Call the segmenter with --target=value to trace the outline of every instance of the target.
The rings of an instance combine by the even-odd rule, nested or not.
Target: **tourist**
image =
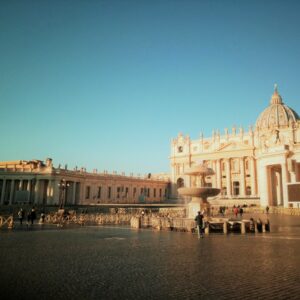
[[[43,223],[45,222],[45,215],[44,211],[42,211],[40,220],[42,224]]]
[[[31,213],[30,209],[27,213],[27,227],[28,227],[31,221]]]
[[[243,211],[244,212],[242,207],[240,207],[239,212],[241,219],[243,215]]]
[[[20,222],[20,225],[22,225],[22,223],[24,216],[24,212],[22,208],[21,208],[18,213],[18,217]]]
[[[270,230],[270,223],[268,218],[265,224],[265,229],[268,233]]]
[[[203,218],[204,218],[203,214],[199,211],[198,210],[198,214],[195,218],[195,219],[197,226],[198,234],[198,238],[202,238],[204,237],[203,234],[204,225]]]
[[[233,212],[234,212],[235,217],[237,217],[239,212],[239,208],[234,206]]]
[[[269,212],[269,206],[266,206],[266,214],[270,213]]]
[[[30,212],[31,216],[31,219],[30,217],[31,223],[32,226],[34,222],[34,221],[36,218],[36,213],[35,208],[34,206],[31,210],[31,214]]]
[[[257,220],[257,230],[258,232],[262,232],[262,222],[260,218]]]
[[[252,218],[250,218],[250,229],[249,227],[250,231],[251,232],[255,232],[255,228],[254,219]]]

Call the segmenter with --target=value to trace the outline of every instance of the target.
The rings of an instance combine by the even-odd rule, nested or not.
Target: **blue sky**
[[[202,130],[205,136],[210,136],[213,129],[222,129],[234,125],[247,127],[255,122],[260,112],[268,106],[274,83],[278,83],[280,93],[285,103],[300,114],[299,87],[300,53],[300,1],[187,1],[132,1],[128,0],[116,1],[24,1],[2,0],[0,4],[0,120],[1,136],[0,161],[52,157],[55,165],[68,163],[69,168],[85,166],[89,171],[94,168],[138,173],[169,172],[170,141],[181,131],[195,139]]]

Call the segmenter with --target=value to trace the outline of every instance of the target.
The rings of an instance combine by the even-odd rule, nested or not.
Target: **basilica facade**
[[[205,163],[214,170],[214,175],[207,177],[207,186],[220,188],[221,192],[216,199],[225,204],[231,200],[238,200],[242,203],[252,203],[267,206],[300,207],[300,119],[297,113],[285,104],[276,87],[270,101],[269,106],[258,116],[255,126],[246,131],[242,128],[233,127],[231,131],[225,129],[224,135],[215,130],[210,138],[204,138],[201,133],[199,139],[193,140],[187,135],[180,134],[172,140],[170,157],[172,192],[173,197],[177,197],[177,187],[192,186],[191,178],[185,172],[200,161]]]

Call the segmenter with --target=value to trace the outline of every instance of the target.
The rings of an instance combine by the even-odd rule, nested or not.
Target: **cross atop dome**
[[[282,98],[281,97],[278,92],[278,86],[276,82],[274,85],[274,92],[271,98],[270,102],[271,106],[273,104],[283,104]]]

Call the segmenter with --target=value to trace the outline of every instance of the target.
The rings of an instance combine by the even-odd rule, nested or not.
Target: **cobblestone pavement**
[[[1,230],[0,235],[0,289],[1,299],[158,299],[300,299],[300,217],[295,217],[269,215],[272,233],[239,235],[212,234],[199,240],[195,234],[163,231],[141,230],[132,230],[127,227],[75,227],[57,228],[53,226],[42,227],[37,225],[29,229],[17,227],[15,231]]]

